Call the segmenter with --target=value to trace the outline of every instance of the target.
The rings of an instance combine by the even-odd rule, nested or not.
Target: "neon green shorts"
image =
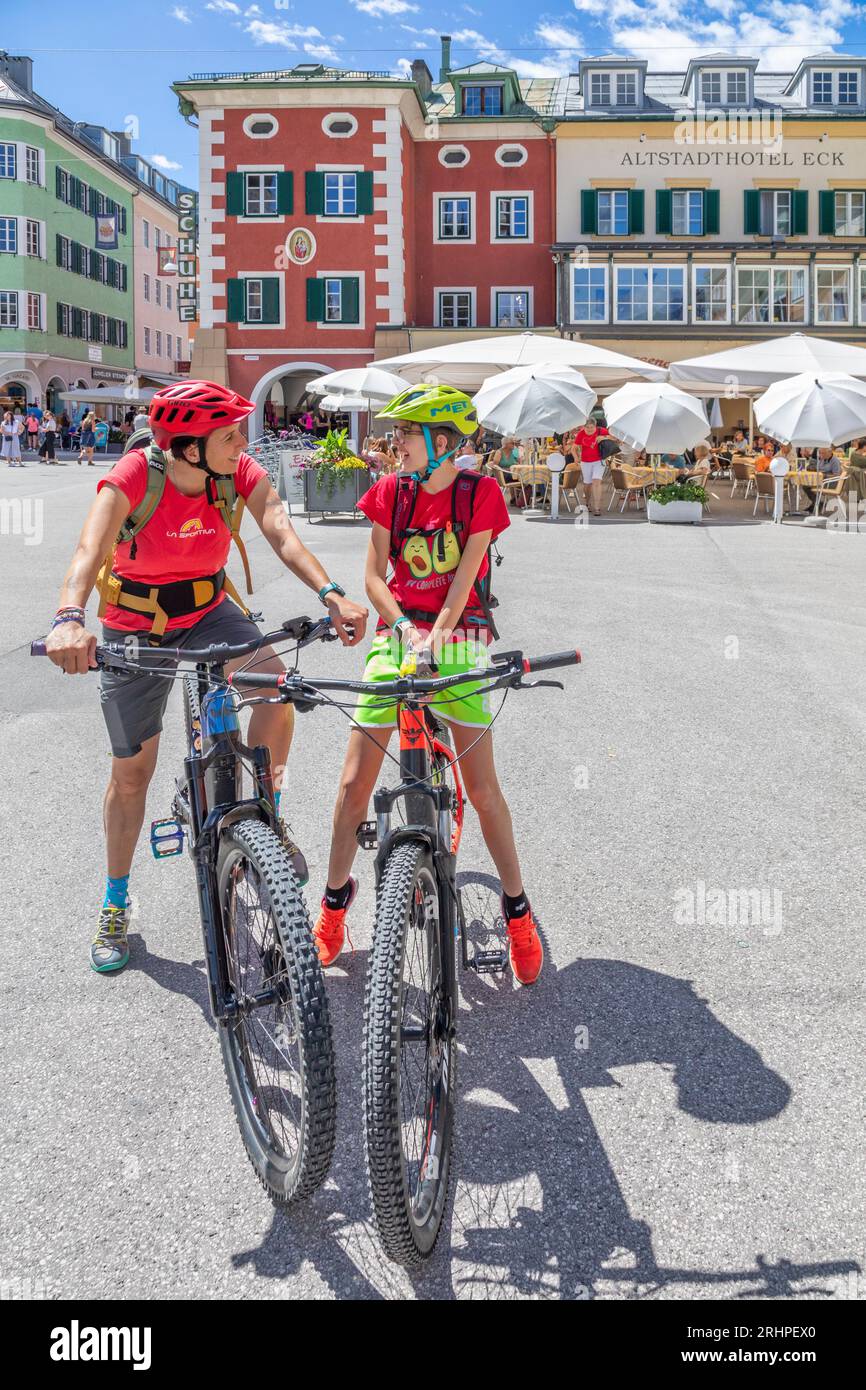
[[[474,682],[456,685],[435,695],[430,703],[442,718],[461,725],[483,728],[491,724],[490,693]],[[487,647],[483,642],[471,639],[443,643],[438,662],[438,676],[448,676],[490,665]],[[399,639],[382,632],[375,637],[366,660],[363,680],[389,682],[399,677],[402,649]],[[397,720],[397,702],[390,700],[386,701],[372,694],[361,694],[353,715],[360,724],[370,727],[395,727]]]

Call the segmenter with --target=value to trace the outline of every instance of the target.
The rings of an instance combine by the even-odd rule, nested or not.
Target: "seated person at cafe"
[[[507,482],[516,481],[509,471],[510,467],[522,463],[524,459],[524,452],[522,447],[513,436],[503,436],[501,448],[494,453],[490,462],[502,469]]]
[[[814,469],[823,475],[824,480],[830,477],[838,477],[841,472],[841,463],[831,447],[822,448],[817,449],[817,457],[813,465]],[[817,499],[817,490],[809,487],[804,487],[803,490],[806,496],[814,503]]]
[[[660,459],[663,466],[676,470],[678,475],[676,481],[681,482],[692,481],[703,486],[709,471],[706,463],[700,464],[691,464],[685,454],[661,453]]]
[[[384,473],[394,471],[397,465],[396,457],[391,449],[388,440],[384,437],[369,437],[364,443],[362,454],[374,473],[380,475]]]
[[[866,500],[866,439],[851,441],[849,451],[847,465],[849,484],[849,495],[855,496],[859,501]]]

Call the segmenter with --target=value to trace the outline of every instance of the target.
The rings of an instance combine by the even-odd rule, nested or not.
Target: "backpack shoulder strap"
[[[240,534],[241,523],[245,507],[245,499],[238,494],[233,476],[224,476],[217,480],[208,477],[206,484],[206,492],[208,499],[221,515],[239,552],[243,566],[247,593],[252,594],[253,588],[249,561],[245,545]]]
[[[390,556],[393,561],[399,554],[403,540],[409,530],[417,499],[419,485],[413,478],[397,478],[392,515],[390,537]]]
[[[149,444],[144,450],[147,466],[147,478],[145,494],[142,499],[126,519],[120,529],[118,536],[118,543],[132,541],[151,519],[162,498],[165,486],[166,474],[166,456],[155,444]]]
[[[458,536],[458,541],[462,535],[468,535],[477,487],[482,476],[473,470],[462,470],[455,481],[452,503],[452,514],[453,526]]]

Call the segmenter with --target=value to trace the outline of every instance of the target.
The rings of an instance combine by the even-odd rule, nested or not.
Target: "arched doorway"
[[[64,404],[59,398],[59,393],[67,390],[67,384],[64,379],[55,376],[50,379],[46,388],[46,408],[57,416],[62,412]]]
[[[0,387],[0,405],[4,409],[20,410],[25,413],[28,400],[26,387],[21,381],[13,379],[5,382]]]
[[[258,437],[267,429],[278,430],[288,428],[306,402],[306,387],[311,380],[332,370],[328,365],[312,362],[284,363],[265,374],[259,381],[251,394],[251,398],[257,406],[251,427],[251,437]],[[327,425],[339,427],[346,426],[351,437],[357,439],[359,416],[356,411],[343,417],[327,417]]]

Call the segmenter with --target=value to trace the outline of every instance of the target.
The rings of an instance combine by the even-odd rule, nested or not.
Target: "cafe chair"
[[[731,462],[731,476],[733,480],[730,497],[734,496],[737,486],[742,483],[744,487],[744,498],[747,498],[755,486],[756,473],[754,464],[743,455],[735,455]]]
[[[763,501],[765,514],[774,509],[775,495],[775,477],[768,471],[754,474],[755,492],[755,503],[752,516],[756,515],[759,503]]]
[[[817,488],[814,510],[815,515],[819,515],[824,501],[838,498],[848,491],[847,485],[848,481],[847,473],[844,469],[837,477],[830,477]]]

